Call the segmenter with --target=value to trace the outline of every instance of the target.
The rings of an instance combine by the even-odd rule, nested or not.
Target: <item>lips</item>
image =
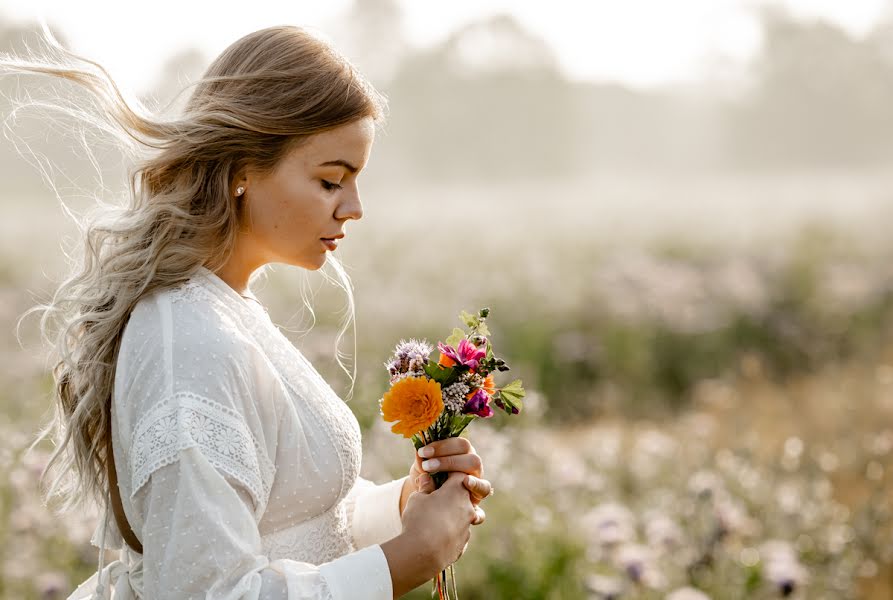
[[[329,250],[334,251],[337,247],[337,240],[341,239],[345,237],[345,233],[340,233],[335,236],[320,238],[323,243]]]

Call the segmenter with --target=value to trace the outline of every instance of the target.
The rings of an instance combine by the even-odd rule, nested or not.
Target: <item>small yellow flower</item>
[[[440,384],[433,380],[423,377],[407,377],[398,381],[383,396],[380,406],[384,421],[390,422],[397,421],[391,428],[392,432],[400,434],[407,438],[427,429],[437,421],[444,408]]]

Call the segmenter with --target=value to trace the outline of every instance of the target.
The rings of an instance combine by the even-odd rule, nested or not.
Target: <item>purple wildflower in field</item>
[[[68,579],[64,574],[57,572],[49,572],[42,574],[36,578],[35,585],[42,600],[51,600],[63,598],[69,589],[69,583]]]
[[[714,472],[707,470],[699,470],[692,475],[688,481],[688,487],[690,491],[698,497],[705,498],[716,497],[720,492],[724,491],[724,484],[720,476]]]
[[[784,597],[788,597],[792,595],[808,581],[808,573],[799,560],[796,552],[792,545],[786,542],[778,540],[771,540],[764,543],[761,548],[761,552],[765,566],[766,577],[777,591]]]
[[[632,543],[621,545],[617,550],[614,559],[616,566],[625,573],[632,583],[656,589],[664,586],[664,578],[657,567],[653,552],[648,546]]]
[[[583,516],[583,527],[592,541],[604,548],[609,548],[631,540],[635,537],[635,518],[632,512],[626,507],[616,503],[605,503],[595,507]]]
[[[658,515],[647,520],[645,527],[645,534],[650,546],[668,552],[673,552],[678,550],[684,546],[685,538],[682,528],[672,519],[666,516]]]

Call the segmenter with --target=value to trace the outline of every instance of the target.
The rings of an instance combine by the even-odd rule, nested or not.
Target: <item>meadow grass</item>
[[[852,227],[806,226],[748,246],[722,242],[718,224],[710,237],[672,233],[619,241],[609,222],[597,228],[598,208],[581,203],[570,223],[556,210],[542,212],[534,198],[552,188],[544,184],[498,196],[430,189],[426,201],[369,209],[369,222],[349,230],[343,253],[357,293],[357,378],[351,406],[365,431],[363,476],[378,481],[404,476],[412,460],[412,448],[379,419],[377,400],[388,385],[383,363],[399,338],[445,339],[461,311],[490,306],[494,344],[514,368],[504,377],[521,377],[530,392],[520,417],[501,415],[467,429],[497,493],[483,504],[488,516],[456,568],[462,599],[663,598],[679,588],[697,588],[713,599],[808,598],[893,598],[893,536],[890,511],[893,438],[893,247],[856,235]],[[16,317],[52,288],[49,280],[64,270],[53,248],[59,236],[72,233],[46,212],[46,226],[16,239],[11,232],[0,240],[0,320],[7,332],[0,349],[4,363],[0,383],[0,599],[61,598],[95,568],[96,552],[89,542],[97,516],[88,513],[58,517],[42,504],[36,480],[49,448],[22,453],[48,412],[51,383],[33,319],[24,323],[21,347],[13,336]],[[349,382],[332,358],[344,296],[312,274],[305,284],[314,292],[315,325],[301,305],[301,278],[294,268],[277,267],[255,289],[278,324],[343,396]],[[667,189],[640,185],[655,198]],[[408,598],[428,598],[425,585]],[[352,355],[350,335],[340,349]],[[519,197],[521,211],[506,208]]]

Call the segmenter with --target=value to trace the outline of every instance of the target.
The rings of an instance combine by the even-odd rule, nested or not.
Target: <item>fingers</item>
[[[465,481],[465,487],[471,492],[474,497],[474,500],[479,501],[493,494],[493,486],[488,480],[468,475]]]
[[[421,458],[430,458],[436,456],[446,456],[456,454],[465,454],[474,453],[474,449],[468,439],[460,437],[453,437],[442,440],[434,441],[420,448],[417,453]]]
[[[479,455],[475,454],[461,454],[459,455],[438,456],[435,458],[427,459],[421,462],[421,469],[430,473],[436,472],[457,471],[471,474],[482,475],[482,461]]]
[[[464,486],[464,480],[468,475],[462,472],[456,471],[452,471],[447,473],[447,479],[445,483],[450,483],[458,487],[460,486]]]
[[[485,521],[486,517],[486,513],[482,508],[478,506],[474,506],[475,516],[474,520],[472,520],[471,525],[480,525]]]
[[[427,494],[435,491],[435,485],[433,479],[430,475],[424,473],[418,476],[417,483],[417,488],[418,492]]]

